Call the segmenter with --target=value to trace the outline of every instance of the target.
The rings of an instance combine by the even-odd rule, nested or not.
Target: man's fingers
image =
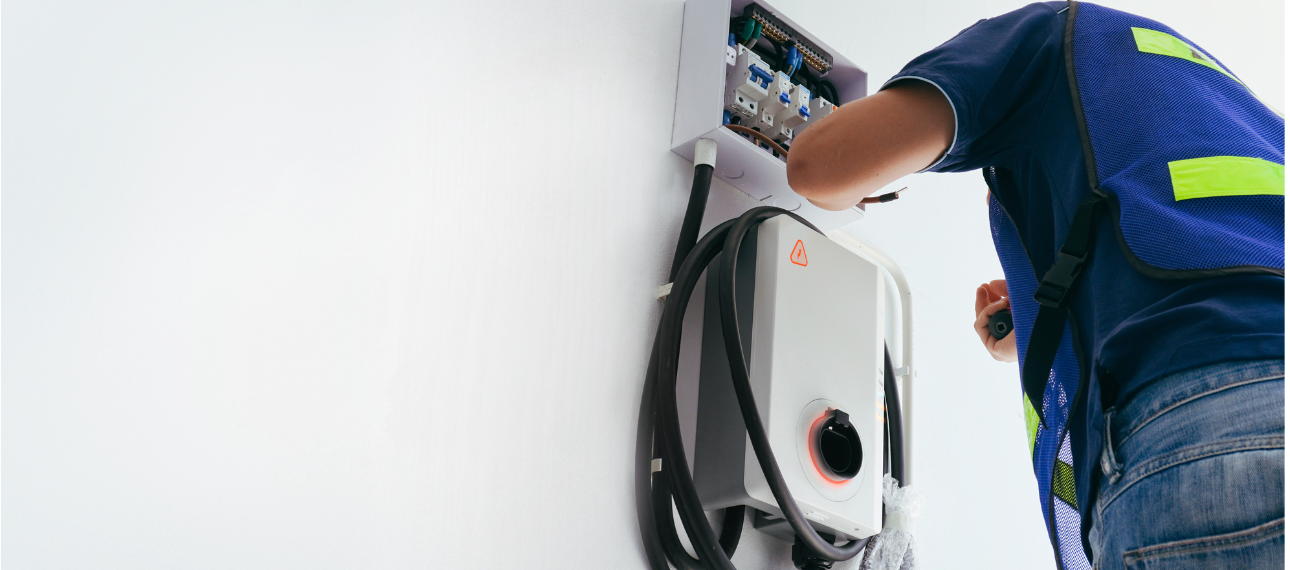
[[[1004,303],[1007,303],[1007,299],[1001,299],[987,305],[985,309],[977,313],[977,322],[975,322],[975,329],[977,329],[977,337],[980,337],[980,343],[984,344],[988,352],[995,353],[995,339],[989,332],[989,318],[1004,307]]]
[[[1010,301],[1008,297],[1006,280],[999,279],[983,284],[977,288],[975,308],[977,313],[974,326],[984,346],[995,360],[1010,362],[1017,362],[1016,340],[1015,333],[1011,333],[1002,339],[996,339],[990,334],[989,321],[992,316],[999,311],[1010,307]]]
[[[1006,280],[998,279],[1000,280],[992,280],[987,286],[997,297],[1004,297],[1008,296],[1008,293]]]
[[[1005,298],[989,304],[984,307],[978,314],[975,325],[978,329],[987,330],[990,317],[1000,310],[1008,307],[1009,300]]]
[[[989,285],[990,284],[982,284],[978,289],[984,292],[984,297],[987,304],[998,300],[999,297]]]
[[[978,324],[975,328],[982,343],[990,350],[990,341],[994,339],[991,336],[987,327],[983,327]],[[980,320],[978,317],[978,322]]]
[[[997,309],[991,310],[997,303],[990,303],[982,304],[979,299],[978,306],[982,307],[978,312],[974,323],[974,327],[983,344],[989,349],[993,338],[989,333],[988,324],[989,318]]]
[[[994,340],[990,347],[990,351],[993,358],[998,361],[1005,362],[1017,362],[1018,358],[1015,332],[1011,332],[1002,339]]]

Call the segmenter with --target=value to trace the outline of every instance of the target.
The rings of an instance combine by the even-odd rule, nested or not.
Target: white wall
[[[631,500],[631,451],[639,389],[658,306],[651,295],[664,276],[688,189],[690,166],[668,151],[682,7],[678,0],[499,2],[12,2],[4,5],[3,47],[3,564],[10,568],[644,568]],[[1044,568],[1050,563],[1027,464],[1015,368],[989,361],[969,327],[974,286],[999,274],[987,232],[981,178],[969,174],[912,177],[909,193],[850,228],[884,247],[904,265],[917,292],[921,370],[920,484],[929,499],[919,537],[927,567]],[[1020,2],[782,0],[779,4],[870,71],[872,86],[974,20],[1010,10]],[[1111,4],[1163,19],[1219,55],[1259,93],[1284,109],[1283,4],[1274,1],[1122,0]],[[788,568],[786,546],[750,531],[736,560],[748,568]],[[735,215],[751,202],[721,184],[712,196],[712,217]]]

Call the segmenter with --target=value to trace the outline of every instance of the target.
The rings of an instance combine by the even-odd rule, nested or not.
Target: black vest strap
[[[1044,394],[1066,323],[1066,298],[1077,282],[1091,249],[1096,209],[1103,204],[1106,196],[1100,192],[1096,192],[1083,201],[1075,213],[1070,229],[1053,265],[1044,276],[1034,296],[1040,306],[1031,334],[1025,355],[1022,373],[1024,392],[1047,429],[1043,403]]]

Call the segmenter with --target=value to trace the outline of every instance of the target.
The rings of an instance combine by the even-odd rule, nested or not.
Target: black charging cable
[[[661,456],[661,438],[657,432],[656,385],[659,357],[659,339],[657,334],[648,364],[638,420],[635,460],[635,492],[639,525],[650,567],[655,570],[667,570],[669,560],[675,567],[685,570],[703,570],[710,567],[686,552],[680,541],[673,519],[673,503],[670,479],[662,469],[655,471],[653,458]],[[713,166],[699,163],[695,167],[690,196],[668,279],[673,281],[698,238],[713,175]],[[743,505],[725,509],[722,532],[718,542],[727,557],[733,555],[742,533],[745,514]]]
[[[695,243],[689,241],[702,218],[713,167],[698,164],[677,253],[680,263],[673,262],[672,282],[649,361],[638,422],[636,454],[636,498],[641,534],[652,569],[666,570],[669,563],[686,570],[734,570],[731,560],[743,527],[743,508],[726,509],[721,537],[717,537],[704,512],[696,490],[681,439],[676,398],[676,380],[684,313],[699,277],[719,253],[723,258],[716,274],[723,335],[735,390],[746,429],[756,456],[777,503],[801,544],[815,558],[846,561],[860,553],[866,542],[853,540],[839,547],[813,529],[796,504],[780,471],[755,403],[739,333],[734,297],[735,269],[739,247],[747,233],[763,221],[784,214],[819,232],[807,220],[780,208],[756,207],[738,218],[718,225]],[[889,355],[886,359],[885,386],[893,476],[903,480],[904,462],[899,407]],[[681,545],[672,517],[673,501],[697,557],[691,556]]]

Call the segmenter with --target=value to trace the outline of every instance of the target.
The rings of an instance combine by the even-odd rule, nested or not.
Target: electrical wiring
[[[731,29],[735,31],[736,37],[737,44],[744,44],[751,36],[756,26],[754,20],[743,18],[735,18],[731,24]]]
[[[840,97],[835,86],[829,81],[822,78],[819,79],[819,86],[822,88],[827,89],[828,93],[831,97],[826,98],[835,105],[841,105]]]
[[[886,405],[884,410],[886,415],[885,422],[889,446],[890,460],[890,474],[902,487],[906,482],[906,469],[908,460],[905,455],[902,409],[897,398],[896,374],[893,368],[890,352],[884,343],[884,385]]]
[[[753,21],[755,28],[748,40],[744,45],[749,48],[753,47],[761,37],[761,33],[763,28],[762,24],[759,22]]]
[[[874,197],[868,197],[861,200],[860,204],[866,204],[885,203],[893,201],[899,198],[899,193],[907,189],[907,186],[898,190],[889,193]]]
[[[766,135],[751,128],[740,125],[728,124],[725,127],[733,131],[751,136],[768,145],[774,150],[783,156],[787,156],[789,151]]]
[[[786,68],[785,73],[791,77],[793,75],[797,72],[801,65],[803,57],[796,45],[790,45],[785,58]]]
[[[799,84],[805,86],[810,92],[812,99],[818,96],[818,88],[813,77],[803,68],[799,68],[794,76],[790,76],[791,79],[795,79]]]
[[[638,421],[635,469],[638,522],[651,568],[667,570],[669,561],[681,570],[704,570],[708,567],[704,562],[689,555],[681,544],[674,522],[670,480],[663,470],[654,471],[651,458],[660,456],[662,439],[655,426],[654,382],[657,376],[659,348],[657,338],[647,367],[645,387],[642,396]],[[674,281],[682,263],[688,256],[699,235],[699,229],[705,210],[713,173],[713,165],[700,164],[695,167],[690,196],[674,255],[674,262],[669,274],[669,280]],[[718,543],[727,556],[733,556],[741,536],[745,517],[745,506],[725,508],[722,532]]]

